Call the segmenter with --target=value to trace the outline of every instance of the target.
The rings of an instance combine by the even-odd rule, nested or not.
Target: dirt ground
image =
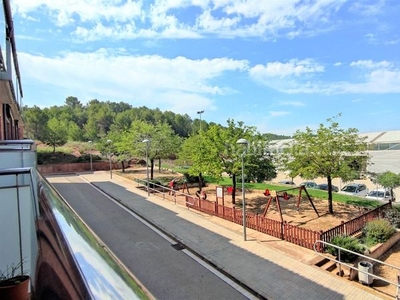
[[[343,221],[347,221],[356,217],[364,213],[364,209],[350,205],[341,204],[333,202],[333,206],[334,214],[328,214],[328,201],[313,199],[312,201],[319,215],[319,218],[307,197],[302,197],[298,209],[296,204],[297,200],[298,190],[289,192],[294,195],[287,200],[281,199],[279,201],[281,208],[283,220],[295,225],[312,230],[320,231],[328,229],[338,225]],[[268,198],[263,195],[263,191],[253,190],[254,191],[246,190],[245,196],[247,210],[261,214],[264,213],[267,204]],[[386,263],[396,266],[400,268],[400,242],[399,242],[387,252],[380,259]],[[393,282],[397,282],[397,270],[388,266],[376,264],[374,267],[373,273],[389,280]],[[396,287],[379,280],[374,280],[374,282],[370,287],[383,295],[391,297],[396,294]],[[120,174],[130,179],[137,178],[146,178],[146,169],[128,169],[126,174]],[[276,220],[280,220],[279,210],[276,202],[272,201],[266,213],[266,217]],[[235,195],[236,201],[235,205],[232,204],[232,195],[225,195],[224,205],[228,206],[234,206],[241,207],[242,192],[238,190]],[[211,184],[203,189],[206,191],[208,200],[216,200],[216,185]],[[153,177],[170,177],[181,178],[181,174],[164,171],[161,173],[155,172]],[[198,188],[189,188],[189,193],[194,196]],[[185,205],[184,197],[177,197],[177,202]]]
[[[334,215],[328,213],[328,202],[325,200],[319,200],[313,199],[311,201],[303,194],[297,208],[298,196],[298,189],[287,193],[290,195],[293,194],[287,201],[283,197],[279,197],[279,204],[273,199],[266,210],[269,197],[264,196],[262,191],[256,190],[250,191],[246,190],[245,193],[246,207],[247,211],[265,215],[268,218],[276,220],[282,220],[279,212],[279,205],[282,214],[282,219],[290,224],[309,229],[319,231],[328,229],[341,224],[341,222],[349,220],[363,213],[363,209],[358,208],[354,206],[349,206],[333,202]],[[216,195],[216,185],[210,185],[205,189],[207,192],[207,199],[215,199]],[[241,207],[242,197],[240,189],[235,196],[236,207]],[[225,206],[232,206],[232,195],[225,195]]]
[[[282,215],[282,219],[289,223],[300,227],[318,231],[322,230],[324,231],[335,226],[340,225],[342,221],[347,221],[356,217],[364,213],[364,209],[356,206],[346,205],[333,202],[333,206],[334,214],[328,214],[328,202],[325,200],[312,199],[315,209],[315,211],[311,203],[304,193],[297,208],[298,190],[294,190],[287,193],[295,195],[286,200],[280,197],[279,203],[281,208]],[[269,198],[263,195],[263,191],[257,190],[245,190],[246,210],[256,213],[261,214],[265,213],[266,206]],[[119,173],[123,176],[129,178],[146,178],[146,168],[128,168],[125,174]],[[224,199],[224,205],[229,206],[241,207],[242,197],[242,193],[238,186],[235,194],[236,204],[232,204],[232,196],[225,194]],[[271,201],[265,216],[272,219],[277,220],[281,219],[278,207],[276,201]],[[210,184],[203,189],[207,192],[207,200],[216,201],[216,184]],[[165,170],[160,173],[156,169],[154,173],[154,178],[163,177],[172,177],[179,178],[184,176],[182,174],[170,172]],[[194,196],[198,188],[190,188],[189,193]]]
[[[345,222],[365,213],[365,209],[360,207],[333,202],[333,208],[334,214],[328,214],[328,202],[325,200],[312,199],[312,203],[314,204],[315,210],[304,192],[298,207],[297,208],[298,190],[287,191],[289,195],[293,195],[287,201],[280,197],[279,202],[282,214],[282,219],[290,224],[309,229],[318,231],[322,230],[324,231],[338,225],[343,221]],[[261,190],[245,190],[246,208],[249,211],[260,214],[264,214],[267,205],[268,199]],[[136,178],[146,179],[146,169],[142,167],[140,168],[128,168],[125,174],[119,173],[123,176],[131,179]],[[242,195],[241,191],[238,186],[235,196],[236,204],[232,204],[232,196],[225,194],[224,199],[224,205],[229,206],[241,207]],[[277,220],[281,219],[278,207],[276,201],[271,201],[265,216],[272,219]],[[154,178],[165,177],[171,177],[180,178],[184,175],[164,170],[160,173],[156,169],[154,172]],[[208,200],[216,200],[216,184],[210,184],[203,189],[206,191]],[[194,196],[198,188],[190,188],[189,193]],[[181,200],[177,199],[178,203]]]

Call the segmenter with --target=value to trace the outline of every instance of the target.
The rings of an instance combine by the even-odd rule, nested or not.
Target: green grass
[[[370,208],[376,207],[382,204],[381,202],[368,200],[363,198],[349,196],[337,193],[333,193],[333,201],[350,205],[355,205]],[[298,191],[289,186],[276,185],[261,183],[245,183],[245,189],[264,191],[266,189],[280,191],[289,190],[288,193],[297,195]],[[69,142],[61,147],[56,147],[56,152],[59,153],[72,154],[74,148],[79,150],[82,153],[88,150],[89,145],[87,143]],[[206,182],[223,186],[232,186],[232,179],[228,177],[224,177],[219,180],[206,175],[205,178]],[[322,190],[308,189],[308,192],[312,198],[326,200],[328,199],[328,193]],[[172,163],[164,162],[162,167],[181,173],[187,173],[189,167],[177,166]],[[47,154],[52,153],[53,149],[51,146],[42,145],[41,147],[38,147],[38,153],[45,153]],[[241,183],[237,183],[237,188],[241,188]]]
[[[73,153],[75,149],[82,153],[89,150],[89,146],[84,143],[76,142],[67,142],[65,145],[58,147],[55,148],[55,152],[68,154],[72,154]],[[37,147],[37,152],[40,153],[52,153],[53,151],[53,147],[48,145],[42,144],[41,143],[40,147]]]
[[[335,202],[342,203],[347,205],[351,205],[360,206],[368,208],[374,208],[380,206],[382,203],[378,201],[370,200],[363,198],[351,196],[333,192],[333,201]],[[267,189],[271,190],[282,191],[282,192],[287,190],[288,194],[298,195],[298,190],[290,186],[275,185],[271,184],[261,183],[245,183],[245,188],[252,190],[259,190],[263,191]],[[209,183],[215,184],[223,186],[232,186],[232,179],[228,177],[224,177],[222,180],[218,180],[209,176],[205,176],[206,181]],[[307,189],[307,191],[312,198],[315,199],[328,200],[328,192],[323,190],[311,189]],[[241,188],[241,183],[237,183],[237,188]]]
[[[333,201],[335,202],[342,203],[348,205],[352,205],[364,207],[369,208],[374,208],[380,206],[382,203],[378,201],[370,200],[363,198],[351,196],[333,192]],[[298,195],[298,189],[293,189],[293,187],[289,186],[276,185],[263,183],[245,183],[245,189],[264,191],[266,189],[280,191],[287,191],[289,194]],[[224,177],[221,179],[214,178],[209,176],[204,176],[207,183],[215,184],[222,186],[232,186],[232,179],[228,177]],[[328,192],[323,190],[313,189],[307,189],[307,191],[312,198],[315,199],[328,200]],[[169,167],[177,172],[182,173],[186,173],[188,169],[182,168],[175,168],[171,166]],[[241,188],[241,182],[236,184],[237,188]]]

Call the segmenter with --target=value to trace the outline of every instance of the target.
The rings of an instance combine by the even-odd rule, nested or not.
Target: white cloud
[[[150,103],[164,105],[179,112],[185,108],[185,112],[192,107],[207,107],[212,110],[213,96],[231,94],[234,88],[214,83],[215,79],[223,75],[227,72],[242,72],[247,70],[247,61],[241,61],[224,58],[193,60],[182,57],[170,59],[155,55],[139,56],[129,55],[123,48],[111,51],[104,48],[92,53],[81,53],[75,52],[52,58],[23,53],[18,54],[24,81],[56,87],[68,94],[73,91],[75,96],[84,95],[90,95],[91,99],[95,98],[119,100],[131,103],[140,101]]]
[[[286,111],[270,111],[269,114],[270,117],[279,117],[291,114],[290,112]]]
[[[207,34],[216,35],[220,37],[231,37],[235,36],[246,37],[253,36],[273,39],[277,36],[293,36],[317,34],[333,24],[329,22],[331,15],[341,7],[345,1],[331,0],[317,0],[311,1],[291,0],[281,1],[235,0],[156,0],[152,1],[114,0],[83,0],[79,1],[71,0],[14,0],[13,5],[15,12],[24,17],[34,13],[44,13],[48,17],[58,26],[64,27],[68,25],[73,27],[74,35],[81,39],[88,38],[88,40],[100,39],[103,37],[117,39],[130,38],[147,38],[151,37],[164,38],[195,38]],[[181,18],[182,15],[189,16],[188,10],[197,12],[189,19]],[[127,27],[131,30],[124,31]],[[114,35],[109,33],[118,33]]]
[[[66,26],[76,21],[87,22],[111,21],[122,22],[138,18],[143,18],[143,1],[132,1],[130,0],[122,2],[121,0],[83,0],[79,1],[73,0],[14,0],[13,3],[14,14],[17,13],[24,15],[38,11],[43,11],[52,17],[53,22],[59,26]]]
[[[365,68],[370,69],[375,69],[388,68],[393,66],[393,64],[387,61],[373,62],[375,61],[369,60],[361,60],[357,61],[350,63],[350,66]]]
[[[396,68],[393,62],[385,61],[376,62],[371,60],[362,60],[351,62],[349,66],[355,68],[359,71],[358,81],[334,81],[330,82],[321,80],[318,75],[325,71],[323,66],[311,60],[291,60],[286,63],[277,62],[267,63],[265,66],[261,65],[257,65],[249,69],[249,74],[252,79],[264,85],[281,92],[292,94],[302,93],[315,94],[342,94],[347,93],[356,94],[375,93],[373,94],[396,93],[400,93],[400,68]],[[348,70],[344,70],[341,72],[348,72]]]
[[[205,10],[197,19],[197,27],[206,32],[211,32],[222,31],[228,29],[228,30],[235,26],[240,22],[240,18],[239,17],[229,18],[215,18],[215,17],[211,15],[211,11],[209,10]]]
[[[310,59],[301,60],[293,59],[286,63],[279,62],[275,62],[267,63],[265,66],[261,65],[256,65],[250,69],[250,75],[256,79],[263,80],[269,77],[277,77],[281,78],[294,76],[298,76],[306,74],[310,74],[324,71],[324,67],[314,62]]]
[[[364,3],[361,1],[353,3],[350,7],[350,10],[358,14],[365,16],[372,17],[381,13],[382,9],[383,8],[385,4],[385,0],[380,0],[378,1],[374,1],[374,3],[370,4]]]

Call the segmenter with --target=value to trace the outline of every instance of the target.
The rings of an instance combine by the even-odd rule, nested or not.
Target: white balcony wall
[[[24,273],[31,276],[31,280],[34,282],[34,272],[36,264],[36,259],[38,255],[38,246],[36,236],[35,219],[32,195],[32,191],[30,186],[24,186],[19,188],[15,187],[1,189],[0,203],[1,207],[0,214],[0,234],[1,238],[0,249],[0,270],[5,271],[10,268],[19,264],[22,258],[23,261]]]

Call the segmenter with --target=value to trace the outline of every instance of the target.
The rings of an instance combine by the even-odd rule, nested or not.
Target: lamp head
[[[236,143],[236,144],[241,145],[245,148],[244,149],[243,155],[247,152],[248,146],[248,141],[246,139],[242,138],[240,138]]]
[[[243,145],[247,147],[248,145],[248,141],[246,139],[242,138],[240,138],[236,143],[240,145]]]

